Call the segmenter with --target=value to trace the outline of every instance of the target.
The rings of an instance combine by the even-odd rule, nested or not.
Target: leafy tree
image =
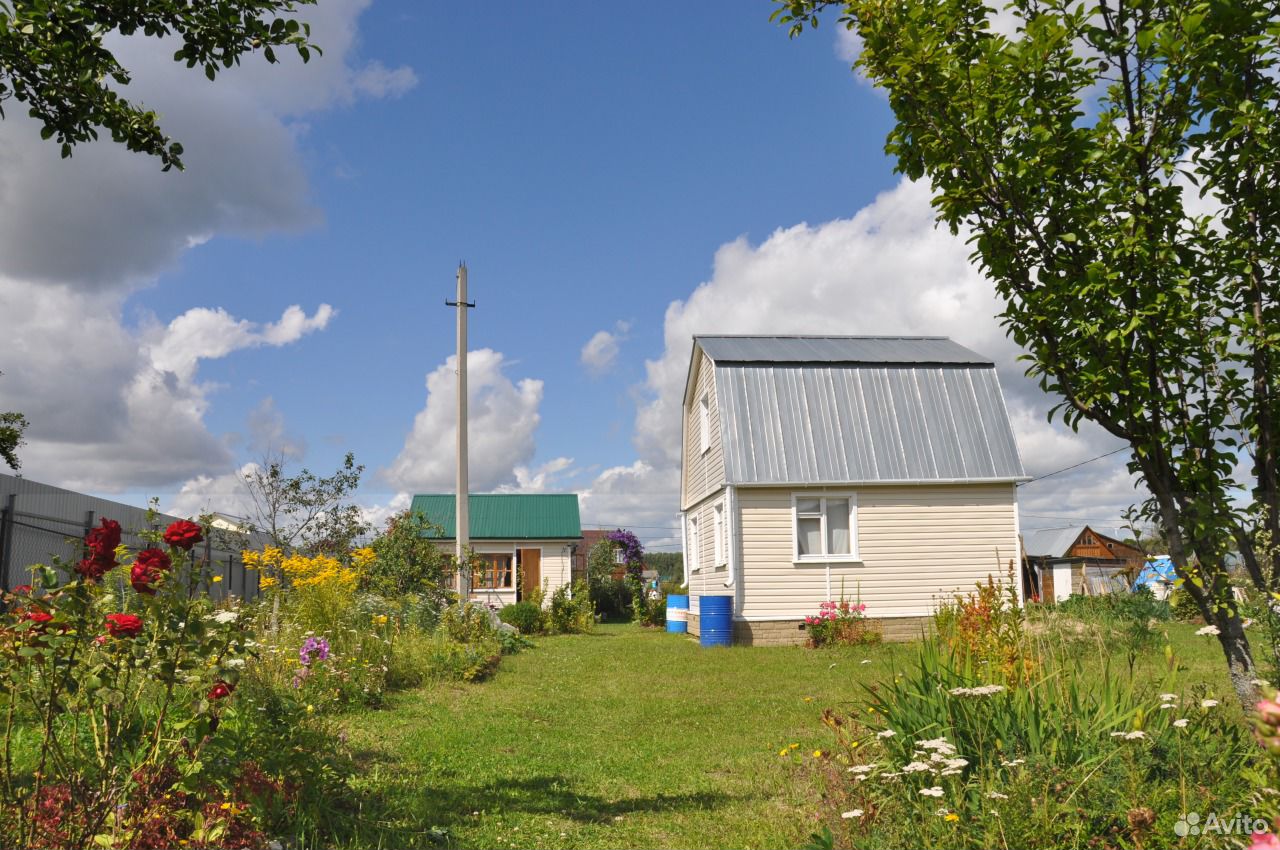
[[[11,469],[16,470],[20,468],[20,461],[17,455],[17,448],[24,443],[23,434],[28,424],[27,420],[22,414],[15,412],[0,412],[0,456]]]
[[[277,62],[276,48],[293,47],[305,63],[318,48],[310,43],[310,26],[289,16],[300,5],[312,5],[316,0],[220,0],[216,2],[190,2],[186,0],[136,0],[132,2],[79,2],[75,0],[6,0],[0,3],[0,103],[11,98],[26,104],[32,117],[42,122],[42,137],[60,142],[62,157],[70,157],[75,144],[97,139],[101,128],[130,149],[160,158],[164,169],[182,168],[182,145],[163,134],[155,113],[124,99],[116,89],[129,83],[131,76],[106,44],[108,35],[174,37],[182,42],[172,57],[188,67],[201,66],[209,80],[240,62],[245,54],[260,52],[268,62]]]
[[[286,551],[302,550],[313,554],[322,552],[345,554],[355,540],[369,531],[359,508],[351,500],[358,486],[364,466],[355,464],[352,452],[346,455],[342,465],[332,476],[321,478],[305,468],[295,475],[288,476],[283,456],[269,454],[243,477],[253,510],[252,521],[256,529],[269,535],[274,545]]]
[[[1004,301],[1003,325],[1027,353],[1028,373],[1063,400],[1052,411],[1073,427],[1090,420],[1131,446],[1130,468],[1151,492],[1142,513],[1159,523],[1187,592],[1218,635],[1234,687],[1243,702],[1254,700],[1254,663],[1230,587],[1223,556],[1238,548],[1250,581],[1267,593],[1277,590],[1277,575],[1258,556],[1259,532],[1278,540],[1280,370],[1277,366],[1280,250],[1280,30],[1274,4],[1257,0],[1014,0],[1003,13],[1017,22],[1017,34],[1006,38],[990,26],[994,11],[981,0],[779,0],[774,15],[797,35],[831,5],[864,46],[855,66],[886,92],[897,121],[885,145],[901,173],[931,182],[938,219],[972,243],[974,257]]]
[[[369,544],[377,559],[365,570],[363,582],[365,588],[381,595],[390,597],[410,593],[429,596],[441,601],[448,595],[448,576],[452,569],[452,555],[444,551],[428,534],[441,531],[420,514],[407,510],[390,517],[384,531]]]
[[[650,551],[645,554],[644,559],[646,565],[658,573],[662,581],[682,583],[684,578],[683,554],[679,552],[656,552]]]

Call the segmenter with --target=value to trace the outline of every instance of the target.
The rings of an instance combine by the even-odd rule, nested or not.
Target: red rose
[[[229,697],[234,687],[223,681],[217,681],[207,694],[208,700],[218,700]]]
[[[178,520],[169,525],[163,536],[164,541],[171,546],[189,551],[193,546],[203,540],[202,528],[197,524],[186,520]]]
[[[100,579],[102,575],[117,565],[115,558],[115,550],[121,543],[121,528],[118,522],[103,518],[99,527],[90,529],[85,536],[85,542],[90,554],[88,558],[81,560],[75,570],[87,579],[94,581]]]
[[[137,593],[147,595],[154,595],[156,591],[154,584],[160,577],[160,573],[140,561],[131,566],[130,581],[133,588]]]
[[[24,585],[19,585],[13,588],[11,592],[14,596],[29,596],[32,592],[33,589],[31,585],[22,584]]]
[[[171,569],[171,559],[166,553],[158,549],[150,548],[138,553],[131,571],[130,581],[134,589],[139,593],[153,596],[156,590],[154,586],[163,573]]]
[[[54,616],[50,613],[38,609],[25,611],[22,616],[23,620],[35,623],[39,628],[54,620]]]
[[[143,620],[136,615],[120,613],[106,615],[106,628],[111,637],[122,638],[134,637],[141,633],[143,626]]]

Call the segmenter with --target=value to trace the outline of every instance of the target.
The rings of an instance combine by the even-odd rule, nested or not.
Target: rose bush
[[[253,759],[204,758],[206,753],[220,748],[219,727],[239,715],[234,696],[241,669],[250,655],[250,636],[238,611],[218,610],[198,589],[208,567],[190,552],[204,530],[190,521],[175,522],[163,532],[141,532],[152,545],[131,557],[121,545],[121,527],[105,518],[83,538],[83,556],[76,562],[33,567],[34,581],[7,594],[0,620],[0,709],[5,731],[0,798],[0,847],[148,847],[192,843],[219,846],[255,846],[265,843],[252,808],[235,802],[244,772],[254,765]],[[127,573],[129,580],[107,580],[116,569]]]

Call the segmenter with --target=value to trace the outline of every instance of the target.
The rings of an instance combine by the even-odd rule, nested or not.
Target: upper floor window
[[[699,414],[700,450],[704,453],[710,449],[710,418],[709,395],[703,395],[699,403]]]
[[[794,522],[795,556],[797,560],[813,559],[822,560],[842,558],[854,561],[857,557],[856,521],[856,499],[852,494],[826,495],[795,494],[793,498],[794,510]]]

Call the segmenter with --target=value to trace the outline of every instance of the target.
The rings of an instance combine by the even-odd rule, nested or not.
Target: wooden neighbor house
[[[548,597],[561,587],[571,583],[571,559],[582,538],[577,494],[471,494],[469,498],[470,542],[482,567],[472,573],[469,598],[499,607],[526,599],[535,588],[545,588]],[[456,545],[456,504],[454,494],[423,494],[414,496],[410,510],[422,515],[441,531],[434,536],[451,555]]]
[[[1026,532],[1023,537],[1023,550],[1026,563],[1024,591],[1031,597],[1047,602],[1061,601],[1073,594],[1097,594],[1127,588],[1146,561],[1146,554],[1140,549],[1087,525],[1062,528],[1038,529]]]
[[[700,596],[732,596],[735,643],[790,644],[806,640],[804,617],[816,614],[822,601],[859,598],[889,639],[917,637],[940,599],[971,590],[990,575],[1000,579],[1020,561],[1016,484],[1025,478],[993,363],[947,338],[932,337],[697,336],[694,341],[683,404],[682,507],[686,579],[691,597],[689,630],[699,633]]]

